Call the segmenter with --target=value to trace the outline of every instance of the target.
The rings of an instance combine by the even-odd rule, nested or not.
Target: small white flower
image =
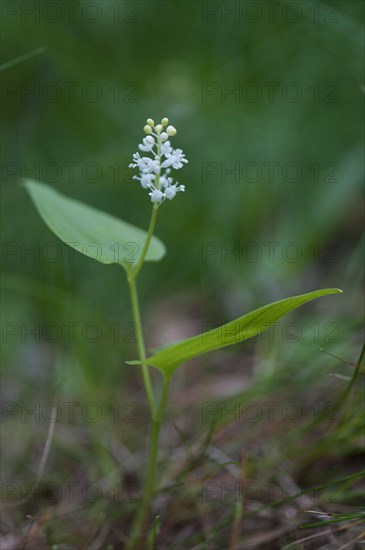
[[[168,177],[165,175],[161,175],[160,178],[160,186],[163,187],[168,187],[173,182],[173,178],[172,177]]]
[[[133,176],[133,179],[140,181],[142,187],[145,189],[153,187],[153,183],[155,179],[155,174],[146,173],[142,173],[141,177],[137,176]]]
[[[165,195],[168,200],[172,200],[175,197],[176,193],[176,185],[168,187],[165,191]]]
[[[173,149],[172,148],[170,142],[171,141],[164,141],[166,142],[162,143],[160,150],[162,155],[166,156],[167,153],[171,153]]]
[[[155,142],[154,138],[152,136],[148,136],[143,139],[143,143],[138,145],[139,149],[145,152],[151,152],[154,146]]]
[[[132,163],[128,166],[133,168],[137,167],[139,168],[141,172],[152,172],[156,174],[160,173],[160,165],[158,160],[154,160],[148,157],[140,157],[140,153],[134,153],[133,157],[134,163]]]
[[[182,192],[185,191],[185,186],[183,185],[178,186],[175,184],[176,185],[172,185],[165,190],[165,195],[167,199],[172,200],[176,195],[176,193],[182,191]]]
[[[143,174],[140,179],[142,187],[145,188],[151,187],[153,184],[154,179],[155,181],[155,174],[149,174],[145,173],[147,174]]]
[[[171,166],[175,169],[179,169],[183,167],[183,163],[187,163],[188,162],[182,150],[180,149],[176,149],[169,152],[165,153],[166,159],[161,165],[162,168],[166,168]]]
[[[143,167],[143,159],[141,158],[139,153],[138,152],[133,154],[133,159],[134,163],[129,164],[129,167],[135,168],[137,167],[141,169],[142,171]]]
[[[164,193],[158,189],[154,188],[149,194],[149,195],[151,198],[151,202],[156,203],[157,203],[161,202],[164,197]]]

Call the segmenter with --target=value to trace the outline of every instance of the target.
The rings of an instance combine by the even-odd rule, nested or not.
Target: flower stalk
[[[143,547],[145,543],[152,502],[156,484],[156,475],[160,429],[166,405],[170,381],[170,377],[164,377],[162,392],[158,408],[148,367],[144,362],[146,358],[146,354],[139,305],[136,281],[145,260],[153,234],[156,222],[158,209],[165,200],[172,200],[178,192],[185,191],[185,186],[174,182],[173,178],[170,174],[172,169],[180,169],[187,161],[181,149],[173,149],[168,138],[176,135],[176,131],[165,116],[157,126],[152,119],[148,119],[143,131],[147,134],[139,146],[140,151],[152,154],[152,157],[141,157],[138,152],[133,155],[133,162],[130,167],[139,169],[140,175],[133,178],[140,181],[142,188],[149,190],[149,194],[153,207],[146,240],[137,263],[128,273],[128,280],[133,316],[138,338],[137,343],[139,359],[142,363],[142,376],[151,414],[151,424],[148,461],[142,505],[135,517],[126,549],[131,550]]]

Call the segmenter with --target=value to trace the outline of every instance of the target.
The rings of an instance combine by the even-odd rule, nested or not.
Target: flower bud
[[[154,144],[155,142],[154,138],[152,136],[148,136],[145,138],[147,143],[150,145]]]
[[[176,128],[175,127],[170,125],[170,126],[167,127],[166,131],[169,137],[170,136],[175,136],[177,132]]]
[[[147,122],[148,125],[153,127],[154,125],[154,120],[150,118],[149,119],[148,117]]]
[[[158,133],[160,133],[163,128],[163,126],[161,124],[157,124],[155,128]]]
[[[165,117],[161,120],[161,124],[164,126],[167,126],[169,121],[167,117]]]
[[[166,132],[162,132],[160,136],[161,141],[164,142],[168,139],[169,136],[168,135]]]
[[[151,134],[152,133],[152,129],[150,125],[145,125],[143,129],[145,130],[143,131],[147,134]]]

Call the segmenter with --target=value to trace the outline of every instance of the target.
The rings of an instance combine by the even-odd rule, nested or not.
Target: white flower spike
[[[152,158],[145,156],[141,157],[139,152],[134,153],[133,160],[129,167],[139,169],[140,175],[132,177],[139,181],[143,189],[148,189],[151,200],[154,204],[159,205],[167,199],[171,200],[176,196],[177,192],[185,192],[185,186],[174,183],[174,179],[170,176],[171,168],[177,170],[183,167],[188,161],[181,149],[173,149],[168,138],[176,135],[177,131],[173,126],[167,126],[166,131],[162,132],[163,127],[170,122],[165,116],[156,127],[152,118],[147,119],[147,125],[144,126],[144,131],[147,135],[138,146],[139,150],[152,154]]]

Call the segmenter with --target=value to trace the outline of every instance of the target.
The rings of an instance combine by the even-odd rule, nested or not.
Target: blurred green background
[[[145,119],[167,116],[178,131],[173,144],[183,149],[190,163],[176,175],[187,191],[160,209],[156,233],[167,245],[168,254],[160,264],[146,264],[139,281],[149,348],[201,331],[203,321],[218,324],[276,299],[324,287],[341,287],[345,293],[308,306],[290,317],[302,330],[302,338],[279,336],[246,345],[246,355],[235,350],[204,358],[193,371],[187,367],[176,390],[186,391],[195,381],[201,389],[204,378],[218,375],[223,395],[235,396],[226,373],[237,377],[242,367],[245,381],[237,393],[269,380],[265,392],[285,384],[304,391],[322,384],[324,391],[342,384],[326,377],[330,371],[351,375],[351,368],[318,352],[318,345],[356,363],[361,347],[363,231],[363,38],[364,2],[354,0],[328,3],[311,1],[277,2],[110,1],[65,3],[8,1],[2,2],[2,185],[3,399],[10,402],[51,401],[56,391],[59,399],[105,402],[141,399],[144,420],[144,398],[135,372],[123,363],[137,355],[130,333],[131,310],[123,273],[118,266],[102,266],[68,250],[43,223],[20,183],[27,175],[56,187],[62,192],[146,229],[151,207],[147,194],[133,179],[128,164],[142,138]],[[16,414],[4,429],[17,425],[23,443],[9,442],[10,461],[4,466],[6,479],[33,477],[46,432],[42,426],[23,425]],[[111,459],[98,440],[107,423],[93,427],[96,451],[95,470],[108,471]],[[146,426],[143,422],[136,428],[123,428],[123,442],[137,450],[145,439]],[[102,328],[102,337],[93,343],[83,337],[82,328],[91,321]],[[57,446],[71,454],[73,437],[62,434]],[[68,324],[77,322],[74,339],[69,338]],[[53,322],[62,327],[59,338],[50,326]],[[40,340],[25,330],[35,328]],[[180,414],[187,414],[182,396]],[[41,330],[49,325],[49,336]],[[29,53],[29,59],[15,59]],[[236,255],[224,253],[235,248]],[[60,257],[53,261],[55,249]]]

